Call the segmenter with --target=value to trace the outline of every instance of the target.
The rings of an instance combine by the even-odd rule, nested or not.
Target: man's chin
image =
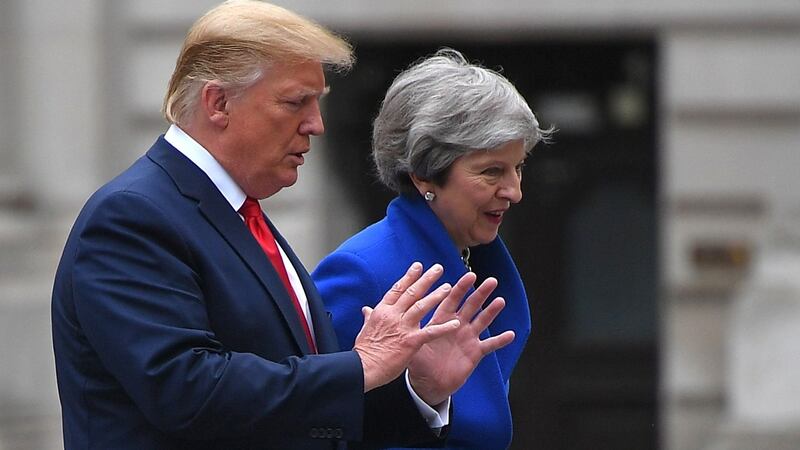
[[[296,168],[291,175],[288,175],[284,177],[282,177],[280,185],[281,185],[281,189],[290,187],[297,183],[298,179],[298,172]]]

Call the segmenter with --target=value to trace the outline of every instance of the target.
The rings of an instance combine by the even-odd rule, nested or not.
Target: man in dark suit
[[[139,161],[99,190],[86,203],[69,235],[55,279],[52,310],[54,348],[66,449],[274,448],[299,449],[343,448],[348,440],[374,446],[435,443],[445,435],[450,401],[430,406],[425,400],[450,395],[476,366],[481,356],[505,343],[480,341],[478,334],[456,310],[473,277],[453,286],[443,285],[422,298],[442,272],[438,265],[424,273],[416,263],[374,309],[365,308],[365,323],[351,351],[340,351],[327,314],[312,281],[286,241],[264,217],[257,202],[294,183],[313,136],[324,132],[318,101],[326,90],[323,65],[343,69],[352,64],[352,48],[327,30],[287,10],[257,1],[230,1],[206,13],[189,31],[171,80],[165,102],[165,115],[172,125]],[[437,367],[437,353],[459,351],[469,356],[453,367]],[[480,305],[490,293],[477,290],[464,304]],[[420,320],[441,302],[433,320],[421,328]],[[491,320],[497,311],[480,312],[480,324]]]

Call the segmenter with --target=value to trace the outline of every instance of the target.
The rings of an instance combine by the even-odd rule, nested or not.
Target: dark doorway
[[[511,383],[511,402],[515,425],[514,449],[657,449],[657,204],[656,100],[655,96],[656,48],[650,40],[585,41],[486,43],[465,40],[445,43],[487,67],[499,70],[517,86],[545,127],[553,123],[559,130],[552,144],[537,147],[529,157],[523,182],[524,201],[513,207],[501,231],[522,273],[532,306],[533,333]],[[380,219],[391,196],[375,179],[369,153],[371,122],[394,75],[418,58],[432,53],[443,43],[399,43],[356,41],[358,64],[347,77],[331,79],[332,91],[326,106],[327,138],[336,155],[330,158],[347,186],[349,198],[362,206],[367,223]]]

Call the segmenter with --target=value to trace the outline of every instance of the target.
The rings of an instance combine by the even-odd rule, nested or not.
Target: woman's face
[[[521,186],[522,168],[526,155],[522,140],[515,140],[491,150],[471,152],[457,159],[451,167],[445,185],[439,186],[429,182],[416,182],[422,192],[431,191],[435,193],[435,198],[428,204],[440,220],[459,249],[493,241],[496,237],[505,212],[509,209],[511,204],[518,203],[522,197]]]

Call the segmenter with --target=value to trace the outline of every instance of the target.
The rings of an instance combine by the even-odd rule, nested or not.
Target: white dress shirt
[[[244,203],[246,196],[244,192],[219,163],[207,150],[175,124],[169,127],[163,138],[191,161],[206,174],[235,211],[239,210]],[[449,424],[449,418],[450,398],[433,408],[423,401],[412,388],[406,371],[405,378],[408,389],[417,407],[431,428],[438,429]],[[294,267],[279,244],[276,242],[285,266],[291,285],[295,292],[304,314],[313,338],[314,336],[314,328],[308,308],[308,299]]]

